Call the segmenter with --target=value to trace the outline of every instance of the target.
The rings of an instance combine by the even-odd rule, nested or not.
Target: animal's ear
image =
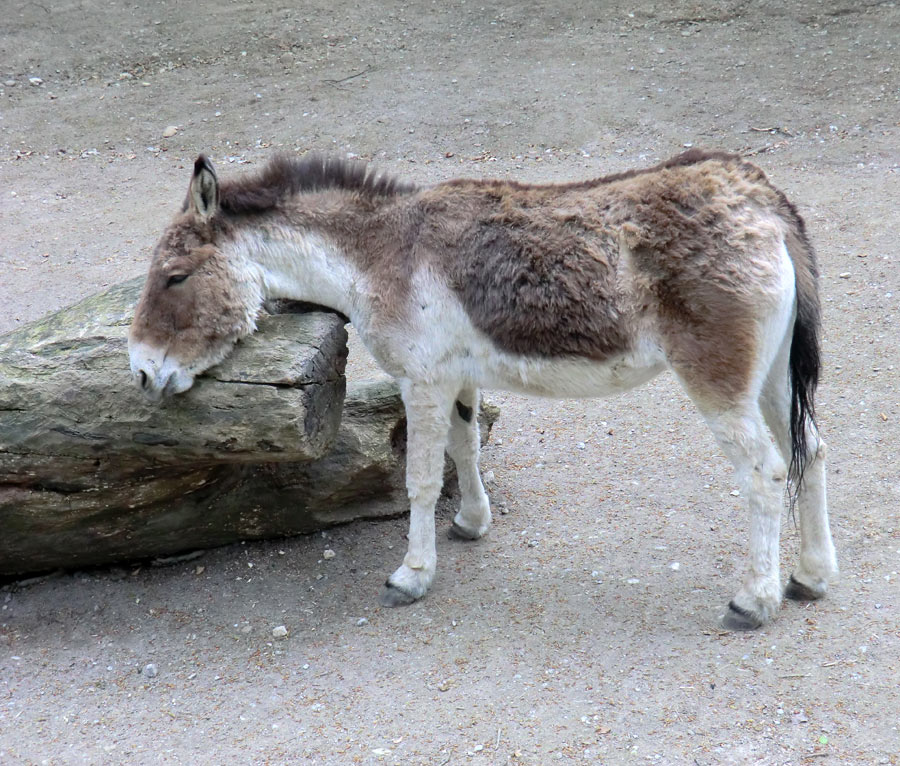
[[[218,209],[219,191],[218,182],[214,168],[210,160],[204,155],[200,155],[195,162],[194,171],[189,190],[188,199],[188,208],[191,212],[204,219],[212,217]]]

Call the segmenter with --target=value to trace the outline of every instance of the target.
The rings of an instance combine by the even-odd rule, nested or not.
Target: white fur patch
[[[509,390],[527,394],[557,398],[579,398],[605,396],[627,390],[645,382],[666,368],[665,359],[659,346],[648,338],[640,339],[635,350],[603,362],[581,359],[557,359],[525,356],[499,351],[486,336],[474,327],[457,298],[448,288],[424,269],[415,275],[413,282],[415,300],[411,302],[411,321],[408,326],[383,337],[368,338],[362,329],[359,335],[377,360],[395,376],[423,381],[458,382],[459,388],[479,388]]]

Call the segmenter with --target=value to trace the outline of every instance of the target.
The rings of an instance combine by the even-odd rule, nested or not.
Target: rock
[[[125,339],[142,281],[134,279],[0,338],[0,561],[0,577],[66,568],[169,556],[244,540],[308,533],[357,519],[400,515],[408,510],[405,486],[406,421],[397,385],[390,380],[347,382],[343,375],[346,353],[346,334],[341,316],[320,311],[262,316],[257,334],[241,342],[227,360],[201,377],[190,391],[158,407],[145,402],[131,381]],[[485,441],[499,410],[485,403],[479,415]],[[277,310],[295,311],[288,303]]]
[[[162,134],[164,138],[170,138],[176,135],[178,131],[178,126],[170,125],[165,128]]]
[[[281,625],[276,627],[272,629],[272,636],[275,638],[283,638],[288,635],[288,631],[285,625]]]
[[[149,663],[142,668],[142,674],[147,678],[151,679],[157,677],[158,673],[158,669],[157,665],[153,663]]]
[[[39,86],[43,85],[43,79],[37,76],[33,76],[28,78],[29,82],[32,86]]]

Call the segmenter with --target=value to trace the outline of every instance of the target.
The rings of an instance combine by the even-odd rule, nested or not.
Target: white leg
[[[457,397],[451,416],[451,425],[447,451],[456,465],[460,494],[460,508],[454,519],[450,534],[463,539],[476,539],[482,537],[490,527],[491,515],[489,500],[482,483],[479,467],[480,438],[478,420],[479,395],[477,389],[464,389]]]
[[[807,443],[815,446],[815,459],[807,466],[798,500],[798,507],[800,523],[800,548],[799,565],[790,578],[785,594],[790,598],[800,600],[813,600],[825,595],[829,582],[837,576],[838,568],[836,554],[831,535],[828,517],[825,473],[826,461],[826,446],[812,427],[807,433]]]
[[[810,600],[825,596],[829,581],[837,575],[838,569],[836,555],[831,535],[827,509],[825,445],[814,428],[807,429],[807,442],[809,450],[816,457],[807,466],[797,500],[800,525],[800,549],[799,566],[792,574],[784,594],[791,599]],[[779,370],[780,364],[775,365],[764,390],[761,402],[763,412],[785,461],[790,461],[791,442],[789,429],[790,393],[786,384],[787,374],[785,358],[783,370]]]
[[[744,412],[734,410],[712,414],[708,412],[704,414],[719,443],[735,467],[742,493],[748,498],[750,512],[749,565],[742,587],[728,605],[728,609],[722,620],[724,627],[734,630],[756,628],[772,618],[779,608],[782,596],[779,569],[779,538],[783,496],[787,474],[787,465],[775,449],[765,428],[762,414],[757,407],[750,407]]]
[[[434,510],[441,490],[443,479],[444,454],[448,439],[451,409],[456,391],[401,380],[401,388],[407,416],[407,489],[410,502],[410,519],[408,549],[402,565],[389,577],[381,596],[381,603],[387,607],[411,603],[425,595],[433,580],[436,569],[435,529]]]

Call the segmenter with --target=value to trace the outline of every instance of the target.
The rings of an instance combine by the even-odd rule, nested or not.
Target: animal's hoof
[[[723,628],[732,631],[742,631],[755,630],[761,626],[763,622],[757,615],[750,611],[737,606],[732,600],[728,606],[726,613],[722,616],[720,621]]]
[[[824,594],[824,592],[818,592],[810,587],[798,581],[791,575],[785,588],[784,593],[785,598],[800,601],[810,601],[820,599]]]
[[[457,540],[470,541],[478,539],[481,535],[478,534],[465,529],[453,521],[448,531],[448,538]]]
[[[417,600],[417,598],[395,586],[388,580],[383,588],[379,597],[379,601],[382,606],[391,608],[395,607],[408,605]]]

